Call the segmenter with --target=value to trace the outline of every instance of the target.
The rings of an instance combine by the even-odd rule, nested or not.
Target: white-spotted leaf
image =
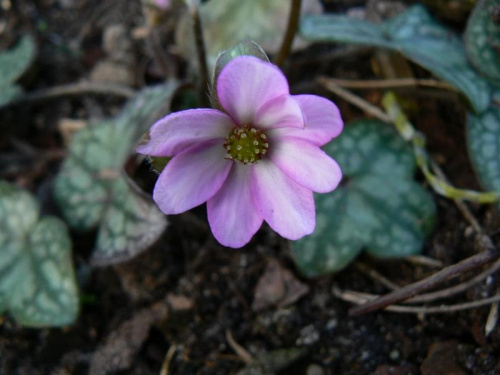
[[[76,319],[79,309],[78,293],[71,256],[71,243],[65,224],[58,219],[51,217],[39,218],[39,207],[31,195],[5,182],[0,183],[0,312],[7,310],[22,325],[35,327],[52,326],[62,326],[70,324]]]
[[[70,148],[70,156],[65,160],[55,183],[55,196],[65,218],[70,226],[78,230],[88,230],[98,225],[97,239],[92,257],[93,265],[106,265],[128,260],[146,249],[161,235],[167,224],[166,219],[150,199],[144,196],[124,172],[124,166],[140,137],[148,130],[152,123],[163,115],[169,110],[171,97],[178,86],[178,82],[171,82],[167,84],[144,90],[128,104],[117,118],[83,129],[76,134]]]
[[[17,81],[32,62],[34,58],[36,49],[33,39],[28,34],[20,39],[18,43],[8,50],[0,53],[0,106],[6,105],[20,95],[22,91],[20,87],[15,84],[16,79]]]
[[[500,25],[498,13],[500,12],[500,0],[479,0],[469,18],[465,34],[465,43],[468,56],[475,68],[496,84],[500,84]]]
[[[486,111],[478,115],[468,114],[467,131],[467,139],[470,157],[473,165],[484,188],[491,191],[500,191],[500,108],[492,106]]]
[[[480,112],[486,109],[489,105],[492,92],[487,80],[477,73],[468,62],[464,46],[459,37],[435,21],[422,5],[414,5],[402,14],[391,20],[379,25],[345,16],[331,15],[312,15],[303,18],[300,27],[301,34],[306,40],[317,41],[347,43],[385,48],[398,51],[414,62],[424,67],[440,78],[448,82],[462,92],[467,98],[476,112]]]
[[[348,125],[338,140],[326,146],[325,151],[337,160],[343,172],[344,179],[341,186],[331,193],[315,195],[317,214],[317,224],[314,233],[293,243],[293,251],[295,260],[302,272],[309,277],[339,271],[345,267],[365,248],[368,253],[374,256],[384,258],[403,257],[420,252],[425,238],[433,227],[435,218],[435,205],[429,193],[413,180],[415,161],[411,150],[392,128],[377,121],[363,120]]]

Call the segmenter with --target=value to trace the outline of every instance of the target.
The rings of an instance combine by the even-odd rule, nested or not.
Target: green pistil
[[[247,164],[256,162],[262,158],[267,153],[269,145],[267,142],[267,136],[261,131],[247,125],[243,127],[233,129],[226,138],[224,146],[227,152],[226,158]]]

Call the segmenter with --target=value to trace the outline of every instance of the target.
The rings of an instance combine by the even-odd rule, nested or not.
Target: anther
[[[251,125],[246,125],[246,126],[234,128],[228,134],[223,145],[228,155],[226,158],[246,164],[258,162],[266,153],[269,145],[266,141],[267,137],[261,130],[251,127]]]

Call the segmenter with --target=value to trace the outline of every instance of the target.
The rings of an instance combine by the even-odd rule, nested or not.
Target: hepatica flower
[[[215,238],[223,245],[236,248],[246,245],[265,220],[278,234],[293,241],[313,232],[315,225],[315,210],[313,192],[326,193],[335,189],[341,178],[341,171],[337,163],[319,148],[341,133],[343,124],[337,107],[330,101],[314,95],[290,95],[287,80],[277,67],[254,57],[242,56],[233,59],[224,67],[218,78],[216,88],[222,111],[214,109],[193,109],[170,114],[154,124],[150,131],[150,141],[138,147],[138,152],[149,155],[172,158],[159,177],[153,193],[154,200],[165,214],[179,214],[207,201],[208,220]]]

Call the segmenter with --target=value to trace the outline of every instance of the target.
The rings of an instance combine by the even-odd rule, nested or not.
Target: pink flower
[[[138,152],[149,155],[172,158],[158,179],[152,196],[164,214],[179,214],[207,201],[208,219],[214,236],[222,245],[237,248],[249,242],[264,220],[283,237],[294,240],[313,232],[315,225],[315,211],[313,192],[325,193],[334,190],[341,179],[341,171],[337,163],[319,148],[341,133],[343,123],[337,108],[331,101],[312,95],[290,95],[287,80],[276,66],[250,56],[242,56],[231,60],[220,73],[217,83],[217,93],[224,112],[213,109],[193,109],[170,114],[153,125],[150,131],[150,141],[138,148]]]

